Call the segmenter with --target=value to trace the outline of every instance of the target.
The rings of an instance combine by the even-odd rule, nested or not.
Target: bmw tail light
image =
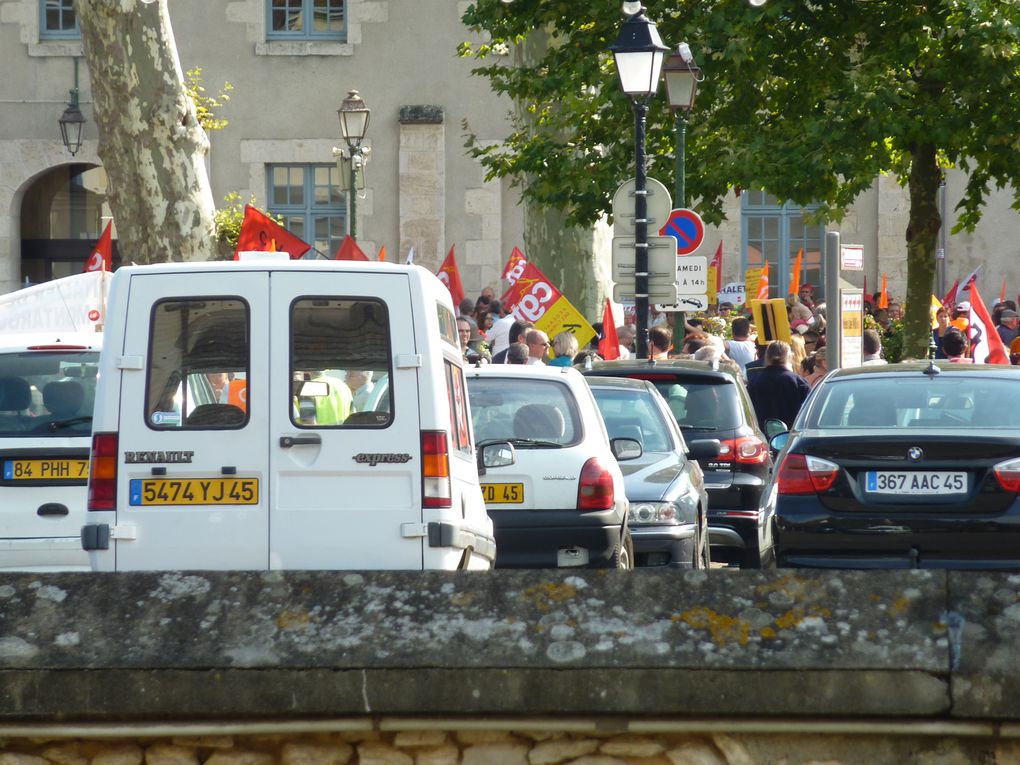
[[[740,464],[762,464],[766,461],[768,454],[768,446],[760,439],[754,436],[745,436],[734,439],[720,440],[721,447],[717,462],[734,462]]]
[[[1020,458],[1017,458],[999,463],[993,467],[993,471],[998,482],[1002,489],[1008,492],[1016,493],[1020,493]]]
[[[591,458],[586,462],[581,470],[577,498],[577,510],[602,510],[609,509],[613,506],[615,499],[614,487],[612,474],[601,464],[597,458]]]
[[[118,451],[118,433],[98,433],[93,435],[90,460],[87,507],[89,511],[116,510],[116,494]]]
[[[827,491],[834,483],[839,471],[838,465],[816,457],[793,453],[789,453],[784,459],[778,473],[778,493],[788,495],[817,493]]]

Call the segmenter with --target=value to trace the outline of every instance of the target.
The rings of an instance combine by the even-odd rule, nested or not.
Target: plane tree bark
[[[188,95],[165,0],[76,0],[86,62],[89,70],[99,136],[98,152],[109,178],[109,197],[124,258],[139,264],[172,261],[207,260],[214,257],[215,207],[204,160],[209,148],[208,138],[198,121],[193,101]]]

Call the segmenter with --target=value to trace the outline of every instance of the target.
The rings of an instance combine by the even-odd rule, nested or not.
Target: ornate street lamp
[[[59,119],[59,125],[63,144],[73,157],[81,147],[83,126],[86,121],[79,108],[79,78],[78,59],[74,58],[74,87],[70,91],[70,101]]]
[[[371,111],[360,96],[357,90],[350,90],[338,110],[342,136],[347,143],[350,160],[349,209],[348,232],[352,239],[356,239],[356,184],[357,174],[364,162],[364,154],[361,144],[366,134]]]
[[[624,2],[624,12],[629,15],[622,26],[617,39],[610,48],[614,57],[622,90],[632,101],[635,118],[635,275],[636,347],[637,358],[646,358],[648,354],[648,279],[647,181],[645,166],[645,141],[648,100],[657,90],[664,58],[668,48],[663,43],[654,23],[644,15],[644,9],[639,2]]]

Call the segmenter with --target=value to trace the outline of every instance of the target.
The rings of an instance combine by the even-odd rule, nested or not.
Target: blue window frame
[[[40,39],[79,39],[81,35],[76,12],[72,0],[41,0],[39,6],[40,11],[39,32]]]
[[[769,297],[786,297],[797,253],[802,249],[803,255],[800,282],[813,284],[816,297],[824,295],[823,272],[824,224],[806,224],[803,217],[818,208],[811,206],[802,208],[788,203],[781,205],[775,197],[762,191],[745,191],[742,195],[741,227],[742,245],[741,273],[750,268],[760,268],[769,262]]]
[[[346,0],[267,0],[267,38],[278,40],[297,39],[346,40],[347,28]]]
[[[283,217],[285,228],[311,245],[323,255],[330,258],[334,257],[346,233],[346,199],[341,190],[338,167],[334,164],[272,164],[267,167],[268,199],[268,211]]]

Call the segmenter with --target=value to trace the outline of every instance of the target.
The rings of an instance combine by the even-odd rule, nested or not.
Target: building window
[[[815,296],[824,295],[822,255],[824,242],[824,225],[805,223],[804,216],[815,210],[815,205],[802,208],[788,203],[781,205],[775,197],[762,191],[749,191],[742,194],[742,274],[749,268],[760,268],[769,262],[769,297],[786,297],[798,251],[803,250],[803,255],[800,282],[813,284]]]
[[[268,184],[269,212],[283,217],[285,228],[311,245],[322,255],[329,258],[334,257],[346,233],[346,200],[340,188],[338,167],[334,164],[275,164],[268,167]]]
[[[284,40],[289,39],[316,39],[345,40],[347,32],[346,17],[346,0],[268,0],[267,7],[268,19],[268,39]]]
[[[40,0],[40,39],[78,39],[81,35],[77,17],[72,0]]]

